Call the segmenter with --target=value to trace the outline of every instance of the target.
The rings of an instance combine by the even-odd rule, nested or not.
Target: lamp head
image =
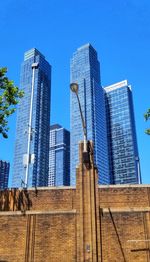
[[[78,92],[78,84],[76,83],[71,83],[70,86],[71,91],[77,94]]]
[[[39,63],[33,63],[32,65],[32,69],[35,69],[33,68],[37,69],[39,67]]]

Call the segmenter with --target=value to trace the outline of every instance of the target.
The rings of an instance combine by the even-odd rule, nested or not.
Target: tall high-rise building
[[[94,141],[94,152],[95,162],[98,168],[99,179],[99,183],[104,184],[110,184],[109,174],[108,151],[106,128],[105,108],[104,91],[101,86],[100,75],[100,67],[96,51],[89,43],[77,49],[77,50],[73,55],[71,62],[71,83],[76,82],[79,86],[79,90],[78,92],[81,104],[81,106],[85,120],[87,128],[87,139]],[[82,130],[82,126],[78,104],[75,94],[71,92],[71,185],[75,185],[76,181],[76,177],[75,172],[76,166],[79,162],[78,155],[78,144],[80,140],[83,140]]]
[[[33,48],[25,53],[24,57],[24,61],[21,67],[21,78],[20,87],[24,92],[24,96],[21,100],[18,108],[17,123],[16,139],[14,159],[13,177],[12,182],[12,187],[22,187],[26,186],[30,187],[35,186],[47,186],[48,182],[49,154],[49,136],[50,114],[50,104],[51,82],[51,67],[44,57],[37,49]]]
[[[70,185],[70,132],[61,126],[57,124],[50,126],[50,145],[49,156],[49,171],[48,186],[66,186]]]
[[[5,161],[0,160],[0,189],[3,189],[8,188],[9,171],[10,169],[10,163]]]
[[[105,92],[106,110],[108,131],[108,137],[110,170],[113,184],[133,184],[140,183],[141,178],[140,177],[140,170],[138,150],[137,143],[135,125],[133,104],[132,93],[131,87],[126,80],[109,86],[104,88]]]

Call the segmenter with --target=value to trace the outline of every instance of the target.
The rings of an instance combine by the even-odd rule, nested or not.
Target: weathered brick
[[[0,191],[0,261],[11,262],[108,262],[146,262],[150,261],[150,186],[135,185],[111,186],[98,186],[96,183],[97,175],[91,159],[91,169],[86,168],[82,160],[82,143],[80,146],[80,164],[77,169],[77,188],[72,187],[54,188],[42,188],[23,190],[10,190]]]

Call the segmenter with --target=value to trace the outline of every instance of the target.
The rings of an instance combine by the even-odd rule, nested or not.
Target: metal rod
[[[139,184],[142,184],[141,173],[140,163],[140,159],[138,157],[138,172],[139,180]]]
[[[85,134],[84,137],[84,144],[83,151],[86,152],[87,152],[87,140]]]
[[[137,164],[137,168],[138,178],[138,183],[141,184],[142,184],[141,174],[140,161],[139,157],[136,157],[135,159]]]

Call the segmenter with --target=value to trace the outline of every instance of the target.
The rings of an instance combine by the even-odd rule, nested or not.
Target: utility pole
[[[32,66],[32,80],[31,95],[30,104],[29,119],[28,128],[27,135],[28,133],[27,148],[27,154],[24,155],[24,162],[26,170],[25,174],[25,178],[24,185],[25,183],[25,187],[26,189],[28,185],[29,169],[29,165],[31,162],[30,145],[31,143],[33,130],[32,125],[32,121],[33,105],[34,90],[35,76],[35,70],[38,69],[39,65],[39,63],[33,63]]]
[[[78,94],[78,90],[79,88],[77,83],[71,83],[70,86],[71,91],[76,94],[76,95],[78,102],[80,114],[82,123],[83,132],[83,136],[84,140],[83,139],[84,143],[84,147],[83,152],[87,152],[87,134],[86,125],[83,115],[81,107],[81,105]]]

